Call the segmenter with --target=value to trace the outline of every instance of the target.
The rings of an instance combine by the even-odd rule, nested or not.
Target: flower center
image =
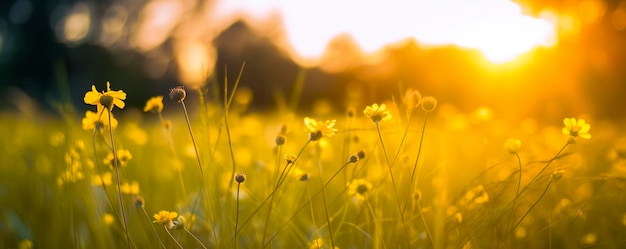
[[[112,96],[104,95],[100,97],[100,104],[101,104],[106,107],[106,108],[110,110],[113,105],[113,100],[114,100]]]

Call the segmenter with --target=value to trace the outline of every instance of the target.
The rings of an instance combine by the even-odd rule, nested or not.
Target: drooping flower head
[[[100,112],[101,108],[107,108],[108,110],[112,110],[113,106],[117,106],[118,108],[123,109],[125,105],[124,101],[122,101],[126,99],[126,94],[123,90],[112,91],[110,88],[110,82],[107,81],[107,90],[101,93],[97,91],[95,85],[92,85],[92,90],[87,92],[84,97],[84,102],[87,104],[94,105],[98,106],[98,112]]]
[[[145,112],[153,112],[158,113],[162,112],[163,108],[163,96],[154,96],[156,97],[151,97],[146,103],[143,110]]]
[[[165,225],[168,229],[172,229],[175,226],[173,221],[178,217],[178,213],[177,212],[173,212],[162,210],[158,213],[153,215],[154,220],[153,223],[157,223],[163,225]]]
[[[569,118],[565,118],[563,121],[565,127],[562,128],[562,133],[568,135],[572,138],[574,138],[581,137],[585,139],[589,139],[592,137],[589,133],[590,128],[590,124],[586,123],[584,119]]]
[[[518,153],[521,147],[521,141],[516,139],[510,138],[509,139],[505,141],[504,146],[505,150],[510,154],[514,154]]]
[[[326,137],[333,137],[338,130],[335,128],[333,128],[336,122],[336,120],[317,121],[308,117],[304,117],[304,123],[307,129],[310,133],[310,137],[311,141],[315,141],[320,139],[325,136]]]
[[[380,106],[376,103],[372,104],[374,105],[368,106],[367,106],[363,112],[367,117],[371,118],[373,122],[385,121],[391,119],[391,116],[390,111],[387,110],[385,104],[381,104]]]

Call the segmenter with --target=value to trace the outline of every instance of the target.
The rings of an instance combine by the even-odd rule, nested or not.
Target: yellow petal
[[[107,94],[108,95],[118,99],[125,100],[127,95],[124,91],[120,90],[116,90],[118,91],[108,91]]]
[[[102,95],[101,93],[97,92],[94,85],[92,85],[92,91],[87,92],[84,97],[84,101],[86,104],[97,105],[99,104],[100,98]]]
[[[566,127],[563,127],[562,129],[562,133],[568,135],[570,134],[570,130]]]
[[[588,133],[590,129],[590,124],[584,123],[586,124],[584,124],[580,127],[580,131],[578,132],[583,133]]]
[[[119,108],[122,109],[125,107],[125,103],[121,100],[116,98],[113,99],[113,104]]]

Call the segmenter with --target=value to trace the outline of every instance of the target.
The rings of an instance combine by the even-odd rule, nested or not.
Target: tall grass
[[[74,129],[80,118],[58,118],[5,112],[0,115],[2,153],[0,171],[0,244],[6,248],[113,248],[132,246],[138,248],[532,248],[573,248],[588,247],[621,248],[626,246],[626,197],[624,193],[626,148],[617,138],[625,135],[618,125],[594,127],[592,139],[576,138],[576,133],[562,134],[561,117],[535,121],[544,128],[529,131],[514,120],[497,120],[500,129],[487,132],[467,120],[464,127],[454,123],[468,116],[450,112],[451,108],[426,108],[424,113],[412,105],[408,120],[395,117],[371,124],[372,118],[358,113],[372,103],[348,103],[354,107],[348,119],[342,118],[345,111],[339,108],[329,114],[291,113],[282,109],[260,113],[246,110],[251,100],[239,94],[239,88],[235,85],[230,92],[224,91],[220,100],[210,99],[201,102],[203,111],[183,113],[177,103],[165,102],[163,116],[146,115],[139,119],[132,106],[116,111],[119,126],[104,133]],[[116,148],[130,151],[132,157],[115,177],[119,184],[110,184],[104,174],[119,167],[107,168],[102,156],[113,148],[113,136]],[[522,145],[511,154],[503,147],[508,137],[517,137]],[[176,217],[155,217],[162,209],[178,213]],[[391,113],[402,113],[401,106],[387,101]],[[314,130],[303,121],[306,116],[318,123]],[[172,122],[163,136],[164,115]],[[210,86],[198,92],[217,97]],[[611,122],[584,117],[594,125]],[[319,120],[337,120],[335,127]],[[490,166],[485,168],[485,152]]]

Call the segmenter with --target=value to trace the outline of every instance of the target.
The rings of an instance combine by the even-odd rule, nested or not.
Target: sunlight
[[[299,60],[310,61],[319,60],[325,52],[330,41],[341,35],[349,34],[364,53],[371,54],[391,44],[401,42],[408,39],[414,39],[422,44],[436,46],[452,45],[481,51],[488,60],[496,63],[509,61],[538,46],[552,46],[555,42],[555,34],[554,25],[545,20],[523,15],[520,7],[511,1],[501,0],[486,0],[467,2],[451,1],[360,1],[318,2],[298,2],[275,0],[268,0],[250,5],[248,1],[220,1],[214,13],[249,13],[248,19],[254,23],[260,17],[279,12],[284,24],[288,48],[284,48]]]

